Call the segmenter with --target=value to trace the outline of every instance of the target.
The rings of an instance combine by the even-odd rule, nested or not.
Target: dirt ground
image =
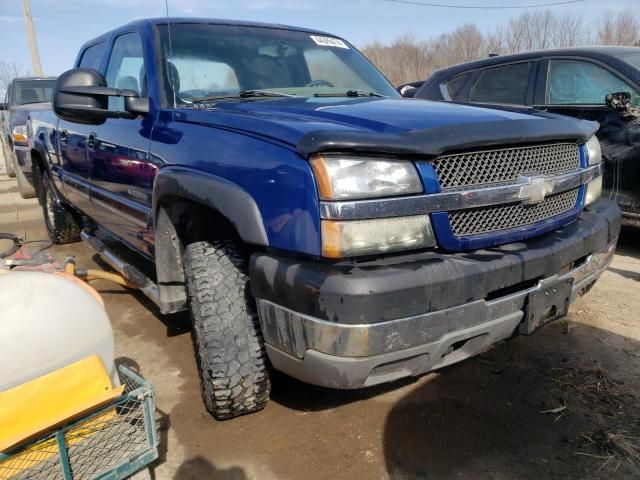
[[[140,295],[102,281],[93,283],[104,298],[116,334],[116,356],[138,368],[156,387],[162,453],[152,472],[156,479],[415,479],[640,479],[640,231],[624,230],[614,262],[591,292],[574,304],[566,321],[552,323],[530,337],[518,337],[461,364],[422,377],[362,391],[336,391],[309,386],[280,375],[274,379],[272,400],[263,412],[220,423],[208,415],[201,402],[192,346],[186,316],[163,317]],[[37,201],[20,199],[14,180],[0,174],[0,232],[12,232],[32,241],[47,238]],[[58,258],[74,254],[79,266],[96,267],[94,253],[85,243],[48,248]],[[29,249],[47,245],[34,243]]]

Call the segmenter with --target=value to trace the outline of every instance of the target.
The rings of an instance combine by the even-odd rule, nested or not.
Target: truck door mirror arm
[[[135,90],[121,89],[107,87],[105,78],[100,72],[90,69],[73,69],[62,74],[56,84],[53,96],[53,110],[62,119],[77,123],[96,125],[102,124],[108,118],[122,118],[133,119],[140,115],[149,113],[149,98],[140,98]],[[109,97],[124,97],[124,111],[119,111],[109,109]]]

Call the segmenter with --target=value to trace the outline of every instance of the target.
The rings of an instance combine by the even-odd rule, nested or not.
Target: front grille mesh
[[[579,145],[568,143],[553,144],[491,150],[464,153],[441,156],[434,160],[433,165],[437,174],[442,188],[454,188],[512,181],[524,174],[556,174],[579,168],[580,162]]]
[[[543,220],[563,214],[571,210],[576,206],[579,188],[550,196],[540,203],[533,205],[525,205],[517,203],[449,212],[449,219],[453,234],[458,237],[468,236],[515,228],[530,225]]]

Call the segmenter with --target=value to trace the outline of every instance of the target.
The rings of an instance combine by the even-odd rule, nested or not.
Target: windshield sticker
[[[337,38],[321,36],[311,35],[310,37],[317,45],[321,46],[334,47],[346,49],[350,49],[345,42]]]

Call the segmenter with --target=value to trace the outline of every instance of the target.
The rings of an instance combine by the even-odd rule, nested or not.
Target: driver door
[[[133,119],[109,118],[102,125],[90,126],[87,135],[87,150],[91,166],[91,197],[93,215],[98,223],[137,249],[149,253],[149,215],[151,208],[151,193],[157,166],[150,161],[149,153],[152,118],[148,115]],[[109,87],[134,90],[142,97],[147,96],[145,63],[141,38],[137,31],[123,33],[115,38],[106,68],[105,77]],[[123,98],[110,97],[109,109],[123,110]]]

